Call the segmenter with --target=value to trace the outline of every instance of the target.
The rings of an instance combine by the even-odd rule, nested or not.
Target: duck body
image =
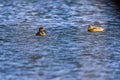
[[[37,31],[36,36],[45,36],[46,34],[46,32],[43,27],[40,27],[38,33]]]
[[[104,28],[96,26],[89,25],[88,27],[88,31],[91,32],[100,32],[104,31]]]
[[[44,32],[38,32],[37,31],[36,36],[45,36],[47,34]]]

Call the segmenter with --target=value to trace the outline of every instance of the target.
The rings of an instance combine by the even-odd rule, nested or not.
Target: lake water
[[[110,0],[0,0],[0,80],[120,80],[120,9],[115,3]],[[105,32],[93,33],[87,32],[87,26],[90,24],[95,25],[99,25],[105,28]],[[35,36],[36,33],[41,25],[45,28],[47,32],[47,36]]]

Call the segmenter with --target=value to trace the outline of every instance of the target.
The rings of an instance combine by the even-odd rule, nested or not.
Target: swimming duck
[[[45,29],[42,27],[40,27],[39,30],[40,31],[36,33],[36,36],[45,36],[46,34]]]
[[[88,31],[91,32],[100,32],[104,31],[104,28],[96,26],[88,25]]]

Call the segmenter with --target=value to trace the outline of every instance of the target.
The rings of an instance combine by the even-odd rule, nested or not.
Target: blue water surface
[[[115,3],[110,0],[0,0],[0,80],[120,80],[120,9]],[[89,24],[94,25],[99,25],[106,29],[104,32],[97,33],[93,33],[87,32],[87,27]],[[47,32],[47,36],[35,36],[36,33],[41,25],[45,28]]]

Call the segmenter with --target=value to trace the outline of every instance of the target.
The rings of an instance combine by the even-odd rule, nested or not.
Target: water
[[[115,3],[110,0],[0,0],[0,80],[120,80],[120,34],[120,9]],[[89,24],[96,25],[100,25],[104,27],[106,31],[99,33],[93,33],[87,32],[87,27]],[[47,36],[39,37],[35,35],[40,25],[43,25],[47,32]]]

